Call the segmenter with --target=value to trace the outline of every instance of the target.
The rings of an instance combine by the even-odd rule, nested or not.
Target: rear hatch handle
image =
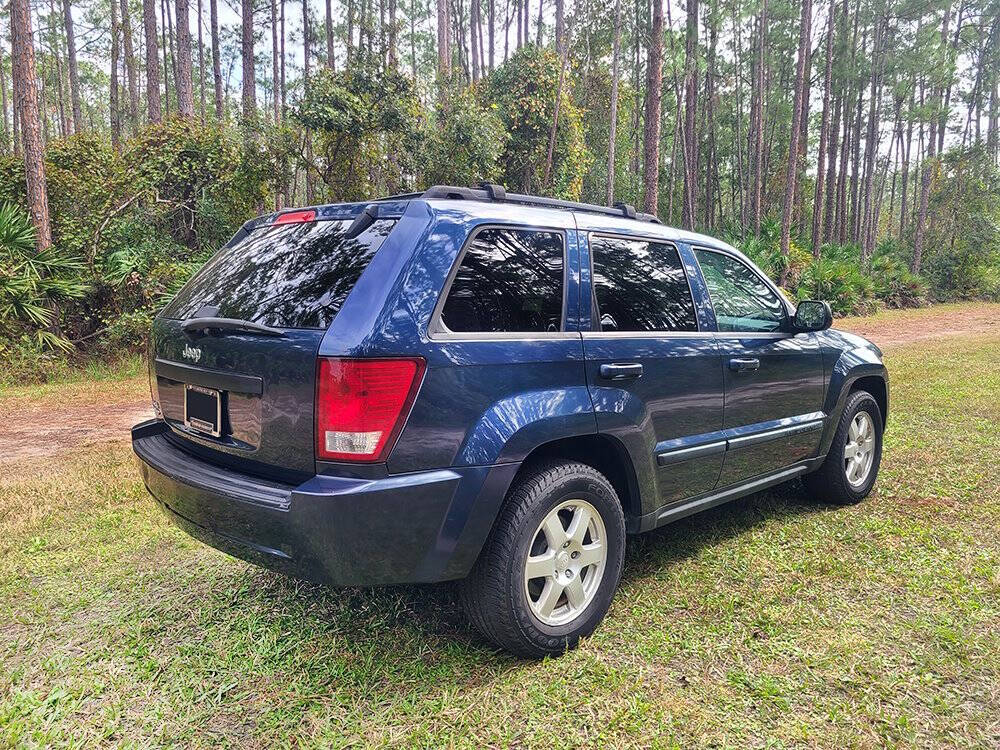
[[[279,329],[246,320],[220,317],[196,317],[183,320],[182,328],[185,332],[208,331],[230,331],[262,335],[284,337],[284,332]]]

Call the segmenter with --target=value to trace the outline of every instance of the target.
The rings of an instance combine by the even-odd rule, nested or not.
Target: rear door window
[[[593,269],[593,286],[596,304],[596,330],[630,332],[674,332],[697,331],[698,327],[690,288],[676,247],[664,242],[592,235],[590,241]]]
[[[559,332],[562,327],[564,256],[563,236],[561,232],[490,227],[477,232],[469,243],[449,290],[441,315],[441,322],[446,331],[483,333],[504,332]]]
[[[344,235],[352,221],[319,221],[272,226],[256,230],[235,246],[219,250],[181,290],[163,312],[164,317],[180,319],[203,315],[241,319],[281,328],[327,328],[367,266],[395,224],[395,220],[378,220],[356,237],[348,238]]]

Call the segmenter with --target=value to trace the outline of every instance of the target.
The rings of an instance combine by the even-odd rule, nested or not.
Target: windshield
[[[166,318],[183,319],[198,316],[234,318],[281,328],[327,328],[347,296],[394,225],[395,220],[377,220],[359,236],[348,239],[344,235],[351,221],[320,221],[272,226],[257,230],[234,246],[220,250],[185,285],[161,313]]]

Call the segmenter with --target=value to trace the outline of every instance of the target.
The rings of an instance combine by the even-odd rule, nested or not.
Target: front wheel
[[[826,459],[820,469],[805,478],[806,485],[812,494],[821,500],[840,505],[855,504],[865,498],[871,491],[877,477],[882,453],[883,423],[878,404],[872,395],[864,391],[852,393],[845,406]]]
[[[541,466],[518,480],[509,493],[493,530],[470,576],[459,584],[462,603],[474,625],[492,642],[520,656],[536,658],[561,653],[576,646],[580,638],[592,634],[607,612],[621,576],[625,541],[624,516],[619,499],[608,479],[591,467],[577,462],[555,462]]]

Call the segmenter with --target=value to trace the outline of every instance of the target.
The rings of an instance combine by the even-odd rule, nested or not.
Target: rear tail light
[[[390,451],[407,417],[420,384],[425,366],[425,360],[418,358],[370,359],[319,358],[316,398],[316,457],[321,460],[343,460],[373,462],[384,460]]]

